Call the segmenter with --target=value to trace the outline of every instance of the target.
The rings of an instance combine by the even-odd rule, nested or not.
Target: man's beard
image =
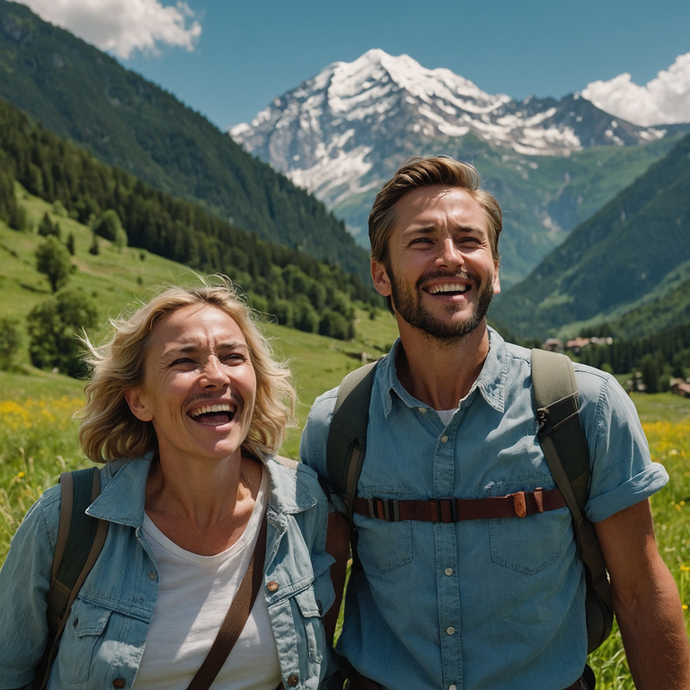
[[[396,310],[407,323],[416,328],[423,331],[429,336],[437,340],[449,341],[459,339],[472,333],[482,322],[487,313],[493,297],[493,275],[487,276],[487,280],[483,283],[475,276],[463,271],[450,275],[446,273],[432,273],[424,275],[418,280],[414,292],[398,281],[388,266],[387,271],[390,281],[393,302]],[[477,298],[468,317],[461,321],[451,322],[445,322],[438,319],[429,312],[423,305],[420,298],[420,285],[429,280],[437,278],[459,278],[472,281],[477,288]],[[449,303],[446,308],[448,315],[458,312],[458,306]]]

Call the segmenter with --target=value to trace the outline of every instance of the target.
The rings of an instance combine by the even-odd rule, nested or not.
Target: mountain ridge
[[[53,132],[84,147],[106,164],[119,166],[166,193],[197,203],[208,211],[271,242],[280,242],[367,278],[369,270],[366,253],[357,247],[343,225],[323,204],[247,152],[198,113],[183,105],[171,94],[123,67],[113,58],[62,29],[40,19],[25,6],[0,0],[0,96],[20,107]]]
[[[678,288],[687,279],[690,262],[690,171],[690,135],[686,135],[664,158],[650,165],[647,172],[620,193],[591,218],[577,227],[526,279],[500,296],[492,307],[492,317],[514,333],[544,336],[583,322],[591,324],[614,320],[625,323],[625,313],[644,307],[650,310],[649,297],[653,294],[660,303],[675,290],[679,296],[686,293]],[[635,337],[641,330],[635,329],[626,336]],[[631,315],[626,321],[632,325],[636,319]]]
[[[351,63],[336,62],[277,99],[249,124],[237,125],[229,133],[250,152],[271,164],[326,203],[344,221],[360,245],[367,248],[366,221],[375,193],[407,157],[443,153],[474,163],[504,207],[507,226],[504,276],[508,285],[520,281],[572,229],[645,170],[649,163],[669,150],[682,128],[642,128],[608,115],[584,99],[572,95],[561,100],[528,98],[518,104],[506,95],[493,96],[448,69],[427,70],[408,56],[393,57],[373,49]],[[609,194],[594,207],[582,190],[602,184]],[[601,150],[602,170],[581,165],[588,153]],[[591,189],[592,196],[602,197],[598,189]]]

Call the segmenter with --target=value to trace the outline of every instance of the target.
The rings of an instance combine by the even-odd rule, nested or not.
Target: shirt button
[[[155,581],[157,577],[157,575],[155,571],[151,571],[148,575],[148,576],[151,581]]]
[[[453,626],[449,626],[446,630],[446,632],[448,635],[452,635],[455,633],[455,629]]]
[[[450,576],[453,574],[453,569],[449,567],[444,570],[445,575]]]
[[[112,682],[113,687],[119,690],[120,690],[125,687],[126,683],[124,679],[122,678],[117,678]]]
[[[457,690],[457,686],[454,684],[453,684],[449,686],[448,690]]]
[[[289,687],[293,687],[297,685],[299,682],[299,676],[297,675],[292,675],[288,677],[287,683]]]
[[[270,581],[267,585],[267,589],[271,592],[276,592],[279,588],[279,583],[275,581]]]
[[[441,442],[445,444],[448,440],[448,436],[446,435],[445,435],[440,438]]]
[[[426,408],[422,407],[418,408],[418,409],[421,414],[426,414],[427,410]]]

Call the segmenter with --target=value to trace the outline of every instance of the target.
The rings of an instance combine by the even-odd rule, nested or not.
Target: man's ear
[[[152,413],[148,409],[142,400],[139,389],[132,389],[125,392],[125,398],[132,413],[139,420],[147,422],[152,421],[153,417]]]
[[[499,275],[499,262],[495,261],[494,283],[493,284],[493,294],[497,294],[501,292],[500,280]]]
[[[385,297],[389,297],[392,293],[390,280],[385,267],[383,263],[373,260],[371,262],[371,272],[374,288],[380,294]]]

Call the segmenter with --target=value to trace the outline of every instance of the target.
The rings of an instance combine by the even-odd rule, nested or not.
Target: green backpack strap
[[[60,474],[61,496],[60,518],[51,576],[51,586],[47,598],[48,639],[44,653],[36,674],[36,679],[43,679],[36,687],[42,690],[47,684],[51,666],[57,652],[61,636],[72,606],[84,581],[95,563],[102,549],[107,534],[109,523],[89,516],[84,512],[100,493],[100,475],[97,467]]]
[[[327,468],[331,483],[346,505],[349,520],[352,525],[353,504],[366,450],[366,441],[370,398],[376,361],[347,374],[340,385],[327,440]]]
[[[588,652],[593,651],[610,635],[613,619],[613,609],[610,585],[603,557],[593,524],[585,517],[585,505],[587,500],[590,480],[589,454],[587,442],[579,415],[579,395],[572,361],[565,355],[537,349],[532,349],[532,381],[534,406],[540,427],[538,437],[552,475],[570,510],[578,554],[584,563],[587,586],[586,607],[588,634]]]

